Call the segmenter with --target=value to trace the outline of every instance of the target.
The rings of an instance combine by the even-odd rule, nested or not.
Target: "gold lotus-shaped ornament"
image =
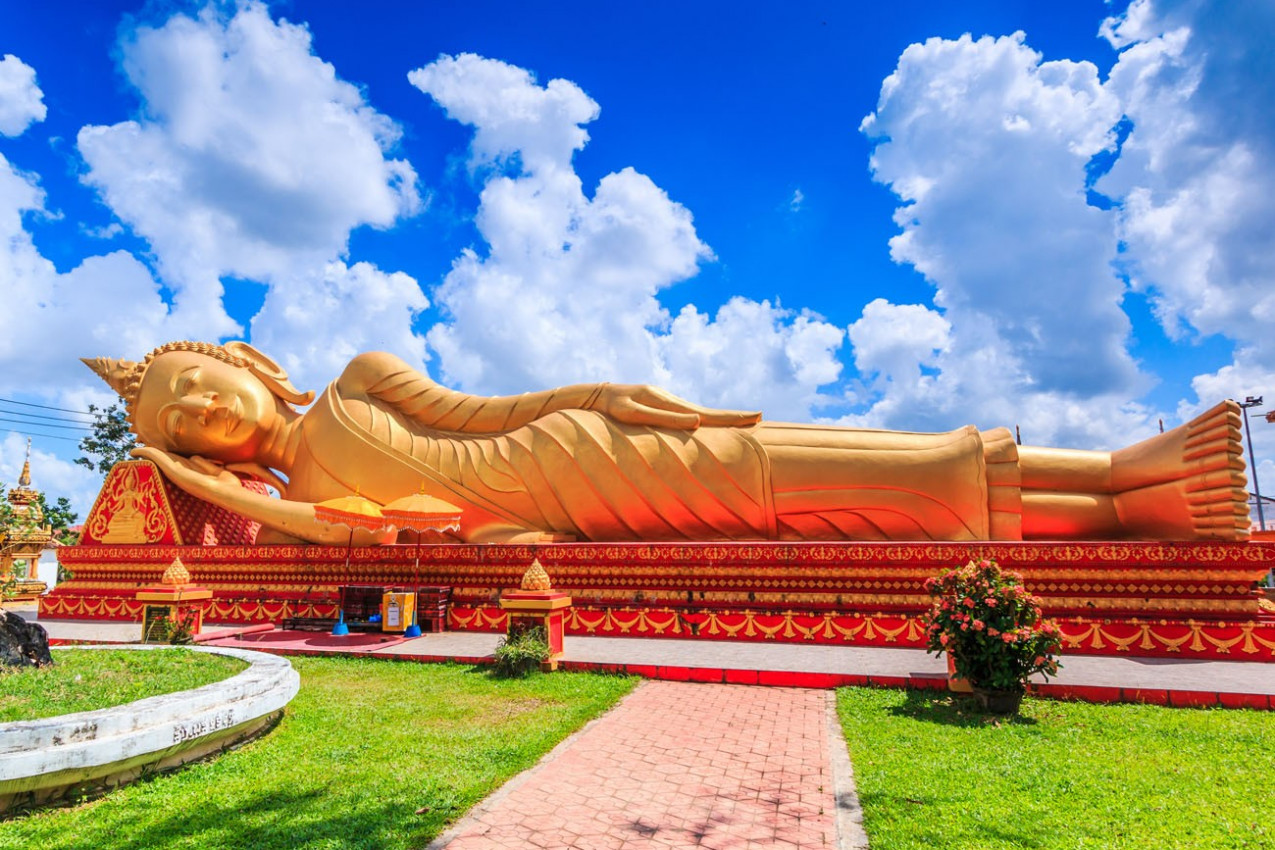
[[[542,591],[551,589],[550,577],[536,558],[523,575],[520,588],[527,591]]]
[[[176,557],[163,574],[161,578],[161,584],[167,586],[180,587],[191,583],[191,575],[180,559]]]

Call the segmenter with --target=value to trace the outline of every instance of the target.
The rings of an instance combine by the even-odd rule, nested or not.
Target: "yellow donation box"
[[[396,591],[383,594],[381,608],[381,623],[383,632],[403,632],[416,622],[416,594],[412,592],[400,592]]]

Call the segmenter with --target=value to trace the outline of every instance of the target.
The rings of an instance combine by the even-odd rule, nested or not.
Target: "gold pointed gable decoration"
[[[166,569],[161,578],[161,585],[175,587],[182,587],[190,584],[192,579],[190,574],[182,562],[179,557],[175,557],[171,565]]]
[[[543,591],[551,589],[551,579],[537,558],[532,563],[522,578],[520,589],[526,591]]]

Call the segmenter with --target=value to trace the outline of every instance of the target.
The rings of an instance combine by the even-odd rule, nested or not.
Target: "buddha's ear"
[[[301,392],[291,383],[286,372],[275,361],[246,342],[232,341],[222,344],[225,351],[247,361],[249,370],[278,397],[291,404],[308,405],[314,400],[314,391]]]

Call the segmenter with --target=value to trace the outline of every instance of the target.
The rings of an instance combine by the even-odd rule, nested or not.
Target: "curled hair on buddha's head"
[[[83,362],[112,387],[123,399],[129,421],[134,424],[135,407],[146,371],[155,358],[168,352],[194,352],[234,366],[247,369],[277,397],[291,404],[309,404],[314,398],[313,391],[301,392],[292,385],[286,372],[273,360],[246,342],[234,341],[219,345],[204,342],[174,341],[160,346],[147,354],[141,362],[112,358],[81,358]]]

